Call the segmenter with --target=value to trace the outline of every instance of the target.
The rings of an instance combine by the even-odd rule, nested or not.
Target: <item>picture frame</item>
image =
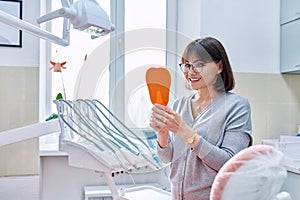
[[[16,28],[1,22],[0,23],[0,46],[7,47],[22,47],[22,31],[17,29]],[[0,10],[19,18],[20,19],[22,19],[22,1],[20,0],[0,0]]]

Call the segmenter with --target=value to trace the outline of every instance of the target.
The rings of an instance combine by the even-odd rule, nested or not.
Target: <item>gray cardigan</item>
[[[237,153],[252,144],[251,129],[252,131],[250,107],[248,100],[236,94],[229,92],[225,92],[220,95],[195,118],[192,117],[191,102],[193,95],[179,98],[173,102],[173,110],[179,113],[185,122],[202,137],[200,141],[195,148],[191,149],[180,136],[172,133],[169,134],[169,145],[163,149],[158,146],[157,152],[160,159],[165,163],[171,163],[170,180],[171,184],[172,200],[209,200],[211,186],[217,173],[222,166],[227,161]]]

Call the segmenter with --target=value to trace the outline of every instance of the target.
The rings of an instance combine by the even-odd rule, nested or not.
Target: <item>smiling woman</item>
[[[234,80],[230,64],[225,50],[223,46],[217,39],[210,37],[195,40],[189,43],[184,50],[181,61],[185,78],[190,90],[195,90],[194,94],[187,96],[180,97],[174,101],[172,107],[157,105],[153,105],[150,126],[158,132],[158,155],[161,160],[166,163],[172,163],[171,167],[170,178],[172,186],[172,196],[173,200],[187,199],[192,200],[209,200],[210,191],[214,178],[224,163],[240,151],[246,148],[252,144],[250,106],[248,100],[236,94],[230,92],[234,86]]]

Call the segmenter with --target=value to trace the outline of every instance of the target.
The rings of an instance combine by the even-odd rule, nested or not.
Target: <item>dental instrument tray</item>
[[[157,157],[156,157],[154,149],[149,146],[148,143],[126,126],[119,120],[98,100],[84,100],[80,99],[75,101],[57,100],[54,101],[57,106],[58,114],[61,128],[60,147],[63,148],[65,144],[84,149],[95,156],[105,166],[111,169],[111,171],[128,170],[139,169],[142,167],[150,167],[155,170],[159,169],[162,167]]]

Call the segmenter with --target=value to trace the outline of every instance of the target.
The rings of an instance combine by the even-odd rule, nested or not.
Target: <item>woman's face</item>
[[[191,57],[183,64],[190,64],[188,65],[187,65],[186,72],[184,72],[184,75],[189,85],[192,90],[211,89],[215,88],[214,87],[213,85],[215,82],[218,74],[222,72],[222,60],[217,63],[213,62],[214,61],[208,62],[204,62],[199,59],[200,58]],[[189,66],[189,71],[188,69]]]

